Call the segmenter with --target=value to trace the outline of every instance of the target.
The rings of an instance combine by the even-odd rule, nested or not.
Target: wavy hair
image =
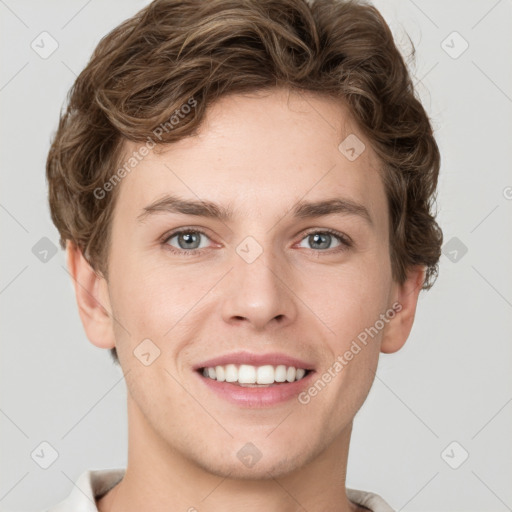
[[[427,266],[422,289],[430,289],[437,276],[443,236],[433,213],[440,162],[440,155],[428,116],[418,98],[406,65],[387,24],[375,7],[363,1],[344,0],[156,0],[103,37],[89,61],[72,86],[47,158],[46,169],[51,217],[60,234],[60,245],[64,250],[67,239],[77,246],[95,271],[108,279],[108,258],[112,215],[120,186],[99,198],[95,191],[109,180],[119,164],[125,140],[147,142],[158,126],[166,127],[171,116],[192,98],[196,101],[195,108],[172,129],[160,130],[157,143],[171,143],[194,134],[200,125],[209,106],[224,95],[281,87],[323,94],[344,101],[382,163],[381,173],[388,201],[390,225],[389,239],[393,278],[400,283],[405,282],[407,269],[416,265]],[[114,361],[118,362],[116,348],[111,350]]]

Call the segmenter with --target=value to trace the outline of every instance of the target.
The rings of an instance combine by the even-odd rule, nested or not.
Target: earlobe
[[[408,270],[406,281],[402,284],[397,284],[393,294],[396,314],[389,322],[384,331],[381,343],[381,352],[386,353],[392,353],[398,351],[404,345],[408,338],[412,328],[414,320],[418,298],[425,278],[426,267],[422,266],[417,266]]]
[[[115,342],[110,303],[108,293],[108,285],[105,279],[96,273],[83,255],[81,250],[68,239],[66,246],[66,259],[69,272],[72,278],[80,317],[87,336],[91,343],[100,348],[109,349],[115,347]]]

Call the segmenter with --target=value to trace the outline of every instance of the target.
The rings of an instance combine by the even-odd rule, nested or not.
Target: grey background
[[[512,511],[512,363],[512,274],[510,264],[512,249],[512,187],[510,152],[512,131],[511,0],[445,1],[379,0],[375,2],[407,54],[407,31],[417,48],[416,64],[411,67],[422,100],[431,117],[442,154],[438,205],[446,246],[441,260],[440,275],[433,289],[421,293],[414,329],[404,348],[396,354],[382,355],[376,379],[368,399],[356,417],[346,486],[378,492],[398,511]],[[147,3],[141,0],[101,2],[97,0],[48,1],[0,0],[0,66],[1,152],[0,222],[2,231],[0,289],[1,323],[0,510],[23,511],[42,510],[67,497],[77,477],[86,469],[125,467],[127,454],[126,393],[121,371],[113,365],[108,352],[94,347],[87,340],[79,318],[70,276],[65,269],[65,251],[49,252],[44,263],[37,256],[41,244],[58,246],[58,233],[50,220],[44,171],[45,157],[68,89],[103,35]],[[44,30],[58,42],[57,51],[44,60],[30,46]],[[59,454],[49,469],[40,468],[31,455],[45,441]],[[467,50],[455,59],[464,41],[451,32],[456,31],[470,44]],[[460,464],[464,449],[470,456],[457,470],[447,464]]]

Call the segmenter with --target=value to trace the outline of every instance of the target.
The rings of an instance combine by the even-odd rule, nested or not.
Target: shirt
[[[45,512],[99,512],[95,502],[121,481],[125,473],[125,469],[121,468],[115,469],[87,470],[82,473],[77,480],[73,489],[66,499],[50,509]],[[347,498],[352,502],[367,508],[371,512],[394,512],[392,508],[378,495],[371,492],[346,488]]]

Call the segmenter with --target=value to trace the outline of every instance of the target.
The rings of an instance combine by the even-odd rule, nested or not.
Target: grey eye
[[[196,231],[184,231],[175,233],[168,238],[166,242],[170,245],[178,249],[187,250],[187,249],[192,250],[202,248],[200,246],[201,240],[201,236],[205,236],[204,234]],[[174,239],[177,239],[178,246],[174,245],[170,241]]]
[[[309,244],[311,244],[309,248],[326,249],[334,248],[331,246],[331,242],[339,238],[337,236],[327,232],[322,232],[318,231],[320,232],[311,233],[304,238]],[[338,245],[342,245],[340,241],[338,241]]]

